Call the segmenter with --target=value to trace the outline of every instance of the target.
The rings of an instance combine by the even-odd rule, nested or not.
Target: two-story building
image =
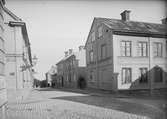
[[[65,52],[65,56],[61,61],[56,64],[57,66],[57,71],[58,79],[61,85],[66,87],[81,88],[85,88],[86,86],[87,75],[86,70],[86,66],[85,51],[84,46],[80,46],[78,52],[73,52],[73,50],[72,49],[68,49],[70,50]]]
[[[4,37],[4,30],[5,32],[4,25],[4,10],[5,0],[0,0],[0,118],[5,118],[5,113],[7,101],[7,95],[5,76],[5,41],[6,41]]]
[[[163,24],[151,23],[139,22],[130,20],[130,11],[126,10],[120,14],[122,19],[98,18],[94,18],[87,40],[85,45],[86,53],[86,60],[88,76],[88,87],[100,89],[111,90],[116,91],[121,90],[156,89],[166,88],[167,84],[167,39],[166,19],[163,20]]]
[[[4,26],[5,30],[4,35],[6,40],[5,44],[6,54],[6,59],[5,72],[7,84],[7,88],[10,89],[14,89],[31,88],[33,85],[32,68],[31,49],[27,31],[26,24],[18,17],[5,7],[4,8],[4,21],[5,25]]]

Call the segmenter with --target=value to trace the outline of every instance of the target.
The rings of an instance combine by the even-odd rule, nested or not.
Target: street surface
[[[58,89],[44,88],[42,89],[38,89],[32,90],[26,98],[21,100],[21,99],[10,101],[8,106],[7,113],[7,119],[165,119],[165,114],[166,104],[165,100],[155,99],[138,99],[131,97],[121,95],[117,95],[99,92],[84,91],[77,89],[78,90],[66,89]]]

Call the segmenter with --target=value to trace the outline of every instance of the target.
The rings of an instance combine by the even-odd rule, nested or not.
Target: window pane
[[[130,83],[131,81],[131,69],[129,68],[123,68],[122,71],[122,84]]]
[[[153,46],[153,52],[154,50],[153,54],[154,52],[154,56],[157,56],[158,52],[157,48],[157,44],[155,42]]]
[[[130,47],[131,46],[131,42],[127,41],[129,42],[126,42],[126,47]]]
[[[102,35],[102,27],[99,27],[98,30],[98,36],[101,37]]]
[[[125,51],[126,51],[125,48],[125,42],[123,40],[121,43],[121,56],[126,56]]]
[[[101,59],[103,59],[107,57],[106,54],[107,56],[107,49],[106,45],[107,44],[101,46]]]
[[[162,56],[162,44],[160,42],[158,45],[158,56]]]
[[[125,78],[126,80],[125,74],[126,70],[124,69],[122,69],[122,84],[126,83],[125,82]]]
[[[131,72],[130,71],[132,70],[128,69],[127,70],[127,81],[125,82],[130,83],[131,81]]]
[[[128,48],[126,50],[126,56],[131,56],[131,50],[132,49]]]
[[[92,35],[92,41],[96,40],[95,39],[95,32],[93,32]]]

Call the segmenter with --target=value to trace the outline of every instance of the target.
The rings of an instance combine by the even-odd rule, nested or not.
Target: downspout
[[[148,37],[149,45],[148,44],[149,48],[149,71],[148,69],[149,73],[148,75],[149,77],[149,81],[150,79],[149,84],[150,92],[150,96],[152,96],[152,87],[153,89],[152,84],[153,83],[151,77],[151,56],[152,58],[151,53],[151,44],[150,37]]]
[[[16,47],[17,49],[16,44],[16,27],[12,27],[14,28],[14,39],[15,43],[14,41],[15,45],[14,49],[15,51],[14,50],[15,54],[15,70],[16,76],[15,74],[16,80],[16,91],[18,88],[18,82],[17,77],[18,79],[17,74],[17,57],[16,59],[17,56]]]
[[[96,79],[97,79],[97,88],[100,88],[100,84],[99,84],[99,75],[98,75],[99,74],[99,70],[98,70],[98,43],[97,43],[98,41],[97,39],[95,39],[95,42],[96,42]],[[97,32],[95,32],[95,35],[97,35]],[[95,38],[96,38],[96,37]]]

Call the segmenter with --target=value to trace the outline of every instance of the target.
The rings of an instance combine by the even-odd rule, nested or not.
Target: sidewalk
[[[25,89],[23,90],[9,90],[8,93],[9,103],[8,101],[7,115],[7,119],[48,119],[48,115],[46,110],[44,110],[44,107],[46,107],[46,103],[43,103],[46,101],[44,101],[39,93],[40,92],[35,91],[32,89]]]
[[[132,95],[128,95],[117,93],[113,93],[110,91],[101,90],[91,89],[87,89],[83,90],[74,88],[50,88],[50,90],[61,90],[73,92],[87,94],[91,96],[105,97],[112,98],[110,99],[114,98],[118,99],[118,100],[127,102],[136,103],[147,106],[151,108],[154,108],[161,111],[161,110],[166,111],[167,111],[167,103],[165,98],[160,97],[156,97],[140,96],[141,95],[136,96]]]
[[[8,103],[17,102],[21,101],[27,98],[27,97],[31,92],[33,89],[29,89],[27,88],[25,89],[8,89],[7,92]]]

